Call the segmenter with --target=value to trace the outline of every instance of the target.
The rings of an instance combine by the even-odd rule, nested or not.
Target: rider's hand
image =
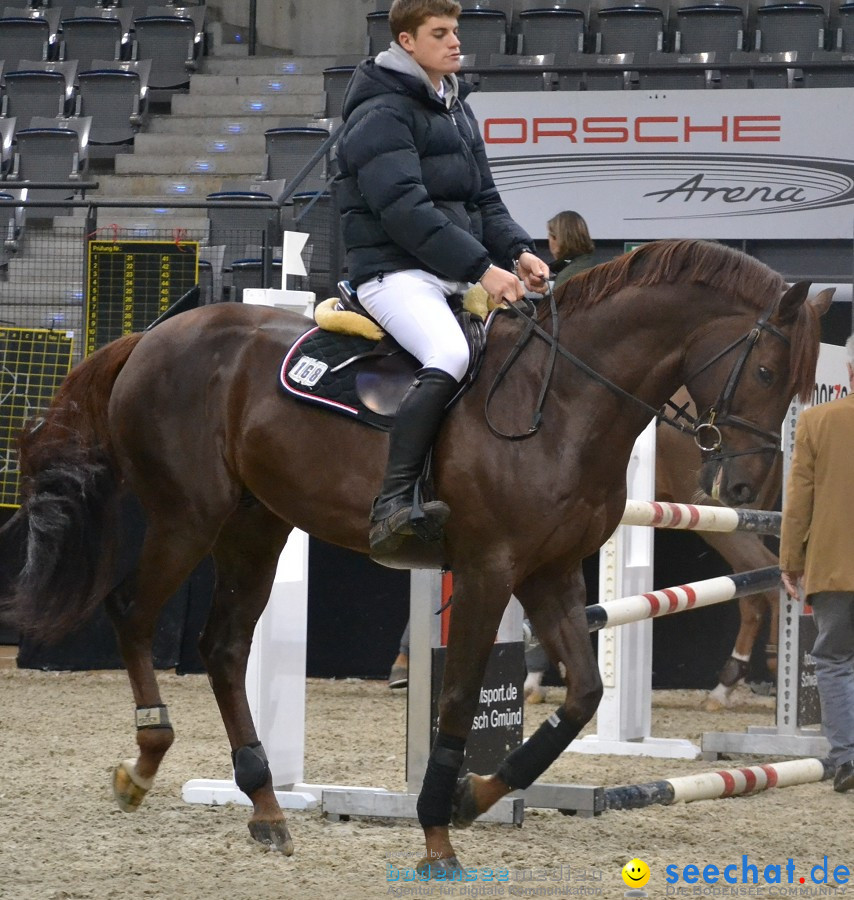
[[[547,265],[533,253],[525,251],[517,259],[517,271],[527,290],[541,294],[545,293],[550,273]]]
[[[803,573],[795,571],[782,571],[781,576],[787,594],[794,600],[799,601],[802,597],[800,587],[800,583]]]
[[[480,279],[480,283],[495,302],[507,301],[513,303],[523,298],[525,292],[522,282],[513,273],[492,264]]]

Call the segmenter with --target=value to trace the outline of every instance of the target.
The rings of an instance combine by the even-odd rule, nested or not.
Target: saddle
[[[338,284],[339,298],[326,299],[315,311],[317,326],[302,336],[292,345],[281,365],[279,379],[281,386],[288,395],[355,419],[360,422],[382,430],[389,430],[403,395],[413,381],[421,363],[381,329],[359,303],[355,291],[345,280]],[[488,326],[483,319],[490,320],[486,293],[469,291],[466,297],[452,294],[448,301],[468,342],[471,362],[459,390],[447,405],[449,409],[474,381],[482,363]]]

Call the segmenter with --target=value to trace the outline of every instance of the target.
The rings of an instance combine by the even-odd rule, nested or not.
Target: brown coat
[[[842,399],[812,407],[801,414],[797,426],[794,453],[786,488],[780,549],[780,564],[782,571],[804,572],[804,587],[807,595],[825,591],[854,591],[854,394]]]

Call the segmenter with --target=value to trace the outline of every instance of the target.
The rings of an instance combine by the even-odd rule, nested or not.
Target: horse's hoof
[[[533,689],[525,695],[525,702],[529,704],[542,704],[546,698],[545,692],[541,687]]]
[[[131,812],[136,811],[143,801],[154,779],[143,779],[135,773],[135,760],[125,760],[114,769],[113,778],[113,792],[120,809],[125,812]]]
[[[285,821],[272,822],[256,821],[249,821],[249,830],[253,839],[259,843],[286,856],[291,856],[294,851],[294,845]]]
[[[459,874],[464,872],[463,867],[455,855],[446,858],[432,859],[424,856],[418,863],[416,869],[417,873],[421,876],[426,876],[428,881],[436,877],[439,872],[444,873],[442,880],[448,882],[452,880],[455,874]]]
[[[457,780],[452,801],[452,823],[455,828],[468,828],[479,815],[473,791],[473,778],[470,772]]]
[[[707,698],[704,704],[704,710],[708,712],[718,712],[724,709],[724,704],[717,700],[711,698]]]

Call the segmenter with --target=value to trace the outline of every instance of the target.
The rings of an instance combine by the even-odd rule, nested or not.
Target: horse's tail
[[[0,553],[5,563],[0,568],[0,601],[13,623],[22,633],[38,641],[53,642],[74,630],[90,616],[112,585],[106,582],[118,550],[115,531],[119,514],[119,470],[108,428],[108,404],[115,381],[142,334],[131,334],[101,348],[74,368],[63,383],[44,416],[27,424],[19,440],[19,458],[22,481],[22,507],[0,532]]]

